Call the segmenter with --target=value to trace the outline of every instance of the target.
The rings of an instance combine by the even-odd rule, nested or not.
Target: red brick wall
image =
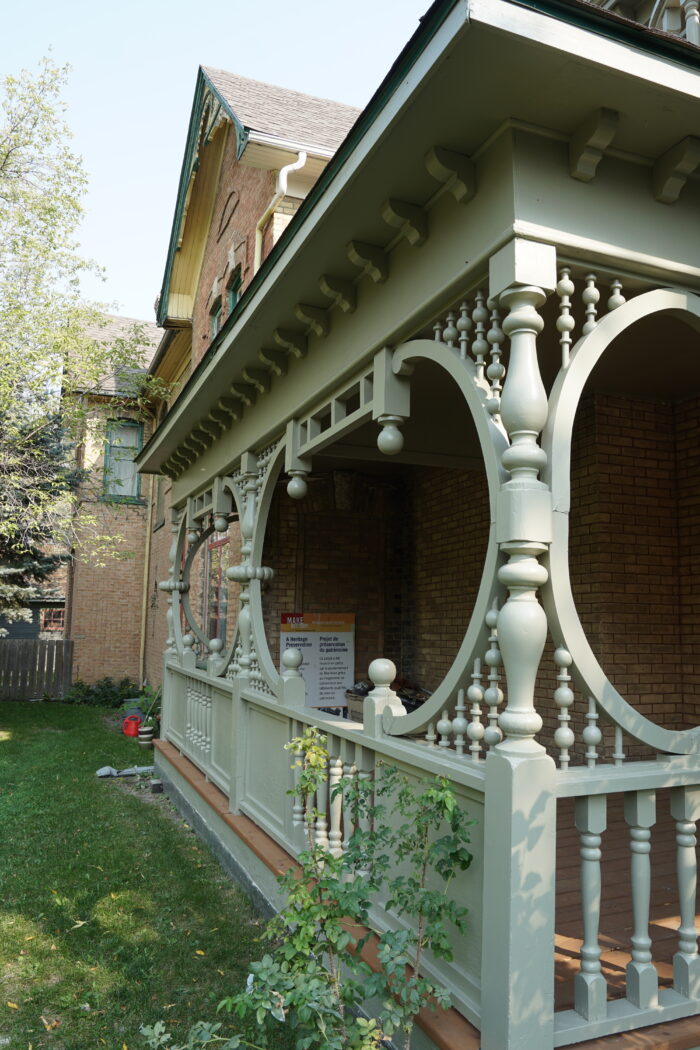
[[[220,178],[193,311],[193,363],[197,362],[205,352],[211,340],[210,325],[210,311],[213,303],[210,294],[214,281],[219,278],[223,309],[222,323],[228,315],[228,305],[226,299],[226,285],[233,271],[240,265],[243,289],[250,282],[253,272],[256,224],[269,204],[274,192],[276,175],[274,171],[261,170],[241,165],[236,158],[236,136],[229,133],[225,149]],[[233,268],[228,258],[233,252]],[[237,199],[237,204],[231,214],[232,205]]]

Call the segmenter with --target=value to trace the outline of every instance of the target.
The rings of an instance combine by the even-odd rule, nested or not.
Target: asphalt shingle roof
[[[358,108],[261,82],[209,67],[202,67],[204,74],[247,129],[290,141],[301,146],[316,146],[335,151],[343,140],[361,112]]]

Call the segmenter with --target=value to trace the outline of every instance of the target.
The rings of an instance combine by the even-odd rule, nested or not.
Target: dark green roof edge
[[[248,131],[240,121],[226,100],[216,88],[200,66],[198,71],[192,110],[190,118],[178,189],[175,209],[157,315],[158,324],[162,326],[167,318],[167,307],[174,260],[182,221],[192,165],[197,148],[199,129],[207,91],[211,92],[217,99],[229,117],[236,130],[237,138],[237,156],[240,157],[248,138]]]
[[[397,57],[387,74],[294,216],[281,237],[266,257],[217,335],[193,370],[173,407],[183,403],[187,394],[260,285],[274,266],[288,239],[324,193],[407,72],[421,55],[459,0],[436,0],[419,20],[419,26]],[[504,0],[512,5],[531,9],[583,28],[594,29],[607,38],[630,44],[653,55],[677,59],[684,65],[700,69],[700,48],[621,18],[581,0]],[[137,459],[137,463],[148,454],[159,433],[156,429]]]

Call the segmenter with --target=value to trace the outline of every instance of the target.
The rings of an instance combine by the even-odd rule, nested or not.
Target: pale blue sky
[[[120,313],[153,321],[153,303],[160,289],[197,68],[200,63],[358,106],[365,104],[416,27],[431,0],[295,0],[140,0],[119,0],[111,4],[98,0],[36,0],[28,8],[18,3],[5,6],[0,44],[0,74],[35,68],[50,47],[56,64],[70,63],[73,68],[66,95],[76,151],[83,155],[90,182],[81,249],[107,269],[107,282],[85,286],[89,297],[117,303]]]

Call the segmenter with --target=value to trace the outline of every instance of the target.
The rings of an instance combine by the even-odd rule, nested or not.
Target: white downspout
[[[263,236],[265,226],[275,211],[281,200],[286,196],[288,176],[290,172],[300,170],[305,166],[308,154],[304,151],[299,151],[296,161],[282,167],[278,174],[276,189],[275,193],[270,203],[256,225],[254,262],[253,273],[257,272],[262,262]]]

